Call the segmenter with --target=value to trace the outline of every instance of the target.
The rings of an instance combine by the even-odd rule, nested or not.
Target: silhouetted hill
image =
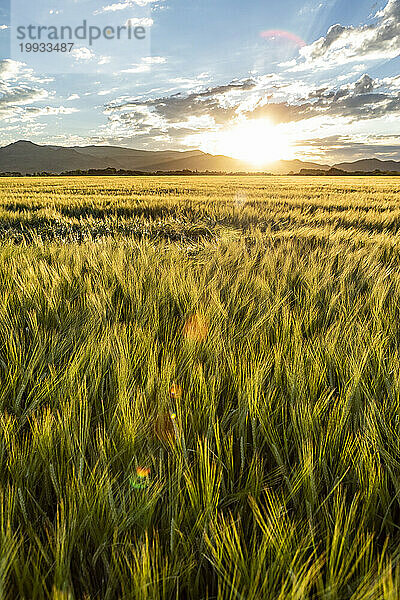
[[[100,159],[88,155],[84,157],[72,148],[67,148],[48,146],[41,146],[28,141],[19,141],[0,149],[0,172],[18,171],[24,174],[29,174],[37,172],[45,172],[58,173],[64,171],[66,165],[70,170],[81,168],[84,163],[84,168],[101,168],[109,166],[119,166],[114,164],[109,164],[108,160],[103,161]]]
[[[87,146],[85,147],[74,147],[73,149],[82,155],[95,157],[102,160],[112,163],[117,162],[120,169],[126,169],[146,170],[147,167],[154,171],[154,164],[160,164],[169,163],[194,157],[204,154],[198,150],[182,152],[178,151],[148,151],[112,146]]]
[[[325,173],[332,169],[349,173],[400,172],[400,161],[384,161],[372,158],[337,164],[332,167],[299,160],[282,160],[256,168],[248,163],[226,156],[209,154],[199,150],[181,151],[149,151],[113,146],[64,147],[49,145],[39,145],[25,140],[21,140],[0,148],[0,173],[18,172],[23,174],[44,173],[59,173],[73,171],[103,170],[109,168],[128,171],[153,172],[177,172],[181,171],[202,172],[225,172],[229,173],[246,172],[268,172],[274,174],[285,174],[312,171]]]
[[[58,174],[67,171],[114,168],[118,170],[130,170],[147,172],[164,171],[181,171],[186,170],[204,172],[245,172],[266,171],[278,174],[284,174],[305,168],[327,170],[328,166],[304,162],[299,160],[287,161],[279,161],[257,169],[245,162],[225,156],[215,156],[198,150],[184,151],[149,151],[111,146],[61,147],[49,145],[39,145],[25,140],[21,140],[0,149],[0,173],[19,172],[23,174],[44,173],[53,173]]]
[[[374,158],[364,159],[353,162],[340,163],[333,166],[336,168],[345,171],[354,172],[359,171],[372,172],[376,171],[389,172],[397,171],[400,172],[400,162],[394,161],[384,161]]]

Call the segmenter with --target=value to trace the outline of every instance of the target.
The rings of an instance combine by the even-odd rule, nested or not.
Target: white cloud
[[[162,64],[166,62],[168,60],[164,57],[156,56],[150,56],[142,58],[142,61],[146,64],[150,65],[155,64]]]
[[[129,26],[133,28],[138,27],[151,27],[154,23],[153,19],[149,18],[131,18],[126,21],[125,26],[125,27],[129,27]]]
[[[104,128],[111,136],[122,137],[131,135],[140,136],[144,143],[153,142],[160,136],[166,136],[176,145],[182,144],[182,140],[192,133],[204,132],[208,130],[218,130],[237,115],[236,111],[241,99],[233,100],[233,93],[248,92],[255,87],[255,82],[248,80],[239,81],[235,80],[229,84],[215,87],[187,95],[181,94],[175,94],[168,96],[163,95],[153,100],[142,98],[118,98],[106,105],[105,112],[108,118],[108,125]]]
[[[11,107],[20,105],[24,105],[42,100],[48,98],[49,94],[45,89],[38,89],[22,86],[8,87],[10,86],[1,86],[0,91],[1,94],[0,99],[0,105],[2,108],[7,107]]]
[[[75,100],[80,99],[80,96],[77,94],[74,94],[70,95],[67,99],[67,101],[71,101]]]
[[[396,58],[400,53],[400,0],[389,0],[384,8],[375,14],[376,22],[370,25],[352,26],[333,25],[328,31],[325,37],[322,37],[313,43],[300,49],[301,60],[291,70],[295,72],[312,68],[326,69],[353,62],[359,61],[386,60]]]
[[[153,56],[143,57],[140,63],[136,63],[129,68],[121,71],[123,73],[141,73],[150,72],[152,65],[158,65],[166,63],[167,59],[165,57]]]
[[[375,86],[375,82],[371,77],[366,74],[364,74],[354,85],[354,90],[356,94],[362,94],[371,93],[373,90]]]
[[[98,96],[102,96],[110,94],[117,91],[119,89],[117,88],[113,88],[109,90],[103,90],[98,92],[97,94]]]
[[[324,4],[321,2],[315,5],[309,4],[307,4],[300,8],[299,12],[298,10],[298,15],[302,17],[303,16],[308,16],[319,11],[323,8],[324,8]]]
[[[17,123],[31,123],[33,132],[37,124],[35,121],[38,117],[56,115],[67,115],[78,111],[76,108],[67,108],[63,106],[40,106],[40,103],[47,102],[54,97],[54,93],[44,88],[35,84],[40,83],[48,83],[52,79],[41,79],[36,76],[33,70],[29,68],[24,63],[8,59],[0,61],[0,118],[3,130],[4,124]],[[74,100],[74,94],[68,98]]]
[[[144,73],[148,72],[152,69],[149,65],[141,64],[140,63],[135,65],[128,69],[122,70],[121,73],[134,74]]]
[[[174,89],[181,89],[194,90],[200,87],[204,86],[205,82],[210,79],[209,74],[205,73],[201,73],[196,77],[192,78],[180,77],[174,77],[168,80],[168,83],[174,86],[173,90]]]
[[[100,9],[95,11],[93,14],[99,14],[109,12],[114,12],[124,10],[131,8],[136,5],[142,7],[144,7],[153,3],[157,0],[126,0],[123,2],[118,2],[111,4],[105,6]]]
[[[79,112],[79,109],[73,108],[67,108],[63,106],[55,107],[48,106],[44,107],[29,107],[25,110],[27,115],[31,114],[36,116],[51,115],[67,115]]]
[[[85,47],[81,47],[75,49],[71,51],[71,53],[75,58],[78,62],[94,60],[95,56],[95,55],[93,51]]]
[[[10,27],[4,24],[2,25],[0,25],[0,30],[5,30],[9,28]]]
[[[13,79],[24,70],[25,64],[21,62],[9,59],[5,59],[0,62],[0,81],[8,80]]]
[[[400,90],[400,75],[397,75],[393,77],[387,77],[381,80],[381,84],[392,90]]]
[[[138,142],[153,147],[162,139],[174,147],[199,146],[205,137],[220,133],[242,121],[256,123],[259,119],[273,122],[287,139],[301,140],[335,135],[338,131],[364,129],[369,133],[373,119],[375,128],[400,116],[400,96],[395,88],[400,82],[395,78],[386,82],[373,79],[365,73],[357,73],[353,81],[341,86],[335,78],[330,84],[315,86],[306,81],[290,81],[283,79],[282,75],[263,76],[249,80],[235,80],[229,84],[193,91],[188,94],[162,91],[155,99],[141,96],[135,98],[119,97],[105,105],[105,110],[108,120],[102,131],[119,139],[130,139],[133,134]],[[386,91],[390,83],[393,92]]]
[[[107,12],[113,12],[126,9],[132,6],[132,2],[124,2],[122,3],[116,3],[102,7],[101,9],[94,12],[95,15]]]
[[[32,83],[45,84],[53,81],[53,78],[47,77],[39,77],[34,73],[33,69],[28,67],[25,63],[19,61],[15,61],[11,59],[0,60],[0,86],[6,84],[13,82],[17,82],[22,85],[27,83],[32,84]]]

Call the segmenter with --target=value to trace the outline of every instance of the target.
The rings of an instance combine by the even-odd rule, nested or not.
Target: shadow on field
[[[101,207],[90,207],[86,206],[80,207],[69,207],[63,206],[56,209],[64,216],[71,218],[85,218],[90,217],[98,219],[109,217],[116,217],[127,218],[142,217],[154,220],[164,218],[170,216],[176,216],[178,212],[176,208],[170,209],[164,206],[154,207],[142,206],[132,207],[115,207],[111,206]]]
[[[215,233],[203,223],[196,224],[186,223],[162,222],[154,223],[150,221],[146,222],[134,221],[108,221],[104,216],[90,221],[82,220],[78,223],[71,223],[63,221],[60,214],[60,219],[35,216],[28,220],[20,221],[4,220],[0,222],[0,238],[11,240],[17,243],[29,243],[39,239],[43,241],[76,242],[82,242],[86,240],[94,241],[106,238],[134,237],[140,239],[144,238],[161,239],[180,242],[194,242],[202,240],[209,240],[215,238]]]
[[[164,219],[170,217],[180,217],[194,219],[194,218],[201,219],[204,214],[190,208],[178,209],[177,207],[153,206],[152,207],[146,206],[122,207],[114,206],[110,204],[103,207],[89,206],[55,206],[50,204],[38,205],[14,202],[3,205],[3,208],[9,212],[17,213],[20,212],[37,212],[41,210],[45,211],[49,209],[55,210],[63,216],[78,219],[90,217],[96,219],[103,219],[108,217],[127,218],[143,218],[151,220]]]

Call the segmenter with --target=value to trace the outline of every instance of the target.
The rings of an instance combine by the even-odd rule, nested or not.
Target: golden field
[[[199,177],[68,178],[0,178],[0,598],[139,599],[396,600],[400,595],[399,547],[400,489],[400,311],[399,180],[395,178]]]

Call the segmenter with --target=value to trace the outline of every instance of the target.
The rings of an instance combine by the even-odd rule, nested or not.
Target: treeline
[[[232,172],[210,171],[175,170],[169,171],[146,171],[126,170],[111,168],[105,169],[98,169],[80,170],[66,171],[59,173],[39,172],[24,175],[19,172],[12,172],[0,173],[1,177],[42,177],[89,176],[169,176],[173,175],[190,176],[238,176],[259,175],[263,176],[272,175],[272,173],[262,172]]]
[[[278,176],[363,176],[400,176],[400,171],[382,171],[377,169],[373,171],[354,171],[350,172],[335,168],[330,168],[329,170],[311,169],[302,169],[298,172],[293,172],[276,174],[269,172],[233,172],[211,171],[176,170],[168,171],[146,171],[126,170],[111,168],[105,169],[96,169],[65,171],[60,173],[38,172],[31,174],[23,174],[19,172],[8,172],[0,173],[0,177],[47,177],[100,176],[161,176]]]
[[[396,171],[382,171],[377,169],[373,171],[354,171],[350,172],[335,168],[332,168],[328,170],[310,169],[302,169],[297,173],[291,173],[292,175],[299,176],[399,176],[400,172]]]

